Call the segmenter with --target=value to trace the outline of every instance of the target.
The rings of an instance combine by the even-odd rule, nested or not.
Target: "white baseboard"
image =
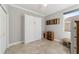
[[[62,42],[60,40],[56,39],[55,40],[55,41],[60,42]]]
[[[20,41],[13,43],[9,44],[9,48],[10,47],[14,45],[22,43],[24,41]]]

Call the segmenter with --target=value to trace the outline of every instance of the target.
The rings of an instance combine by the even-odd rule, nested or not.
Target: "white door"
[[[0,6],[0,53],[4,53],[5,50],[7,46],[6,39],[7,41],[7,35],[6,31],[7,23],[6,24],[7,19],[5,18],[7,18],[6,14],[2,8]]]
[[[29,43],[29,42],[33,41],[34,37],[33,36],[33,26],[34,28],[33,23],[33,17],[28,15],[25,15],[25,43]]]
[[[34,36],[35,40],[37,40],[41,39],[41,18],[37,17],[34,17]]]
[[[37,40],[41,39],[41,19],[40,18],[28,15],[25,15],[25,43],[27,43]]]

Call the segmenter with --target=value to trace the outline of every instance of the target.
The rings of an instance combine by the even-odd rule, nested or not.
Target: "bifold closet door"
[[[40,18],[28,15],[25,15],[25,43],[28,43],[36,40],[41,39],[41,19]]]

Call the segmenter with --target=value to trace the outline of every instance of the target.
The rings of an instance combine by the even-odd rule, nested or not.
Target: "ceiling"
[[[41,14],[45,16],[49,15],[58,11],[60,11],[66,8],[68,8],[74,5],[75,4],[48,4],[45,8],[45,6],[42,5],[44,4],[14,4],[25,9],[28,9]]]

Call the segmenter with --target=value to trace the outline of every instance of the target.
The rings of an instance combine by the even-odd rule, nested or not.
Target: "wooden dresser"
[[[44,33],[44,38],[48,40],[53,41],[54,39],[54,32],[48,31]]]

